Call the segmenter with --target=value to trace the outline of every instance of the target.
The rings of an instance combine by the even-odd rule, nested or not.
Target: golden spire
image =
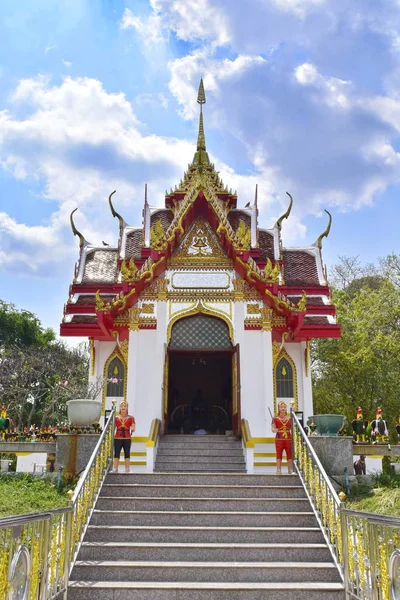
[[[200,113],[199,128],[197,146],[197,151],[201,150],[206,151],[206,146],[204,130],[203,118],[202,109],[202,105],[206,103],[206,100],[204,88],[203,79],[201,78],[199,86],[197,102],[200,104]]]
[[[206,144],[204,130],[203,116],[202,109],[202,105],[206,103],[206,99],[203,81],[202,77],[199,86],[197,101],[200,105],[199,132],[198,130],[197,149],[193,160],[193,164],[200,165],[209,165],[210,163],[208,155],[206,151]]]

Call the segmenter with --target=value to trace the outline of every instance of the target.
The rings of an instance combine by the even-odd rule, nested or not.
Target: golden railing
[[[69,576],[77,555],[97,498],[112,460],[115,411],[114,407],[87,466],[80,479],[69,503],[68,507],[40,513],[32,513],[0,519],[0,600],[9,600],[16,598],[31,600],[50,600],[61,597],[66,598]]]
[[[71,529],[72,517],[72,508],[68,507],[42,513],[33,513],[0,519],[0,600],[4,600],[12,598],[26,598],[30,600],[49,600],[66,594],[69,574],[69,533]]]
[[[293,451],[294,462],[323,534],[340,573],[343,579],[343,548],[341,518],[341,502],[313,448],[295,414],[292,409]]]
[[[357,511],[342,509],[342,528],[345,584],[347,596],[358,600],[396,600],[400,598],[400,518]]]
[[[113,453],[113,444],[115,413],[115,404],[114,404],[105,427],[87,466],[78,483],[70,501],[70,505],[73,509],[73,514],[71,532],[70,555],[70,569],[71,571],[74,563],[80,547],[96,502],[104,480],[112,461]]]

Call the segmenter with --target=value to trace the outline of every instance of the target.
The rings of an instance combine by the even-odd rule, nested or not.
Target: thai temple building
[[[257,188],[252,204],[240,208],[238,196],[223,183],[207,153],[203,121],[204,88],[201,80],[198,97],[200,111],[197,147],[192,160],[178,185],[165,195],[165,208],[151,208],[145,193],[142,224],[128,225],[115,208],[114,191],[108,199],[112,217],[119,219],[119,236],[114,246],[91,245],[76,228],[71,214],[72,228],[80,243],[80,251],[61,326],[61,336],[87,336],[91,347],[90,382],[105,381],[102,390],[102,413],[110,408],[112,400],[127,399],[130,414],[135,416],[137,441],[145,443],[154,418],[161,420],[161,434],[190,434],[199,429],[211,433],[240,432],[243,418],[247,421],[253,437],[265,451],[271,434],[271,414],[276,413],[277,403],[283,399],[307,417],[313,414],[310,362],[310,345],[315,338],[335,338],[340,336],[321,253],[322,239],[329,234],[331,216],[326,229],[312,245],[299,247],[285,247],[281,235],[282,221],[291,217],[292,197],[288,193],[288,209],[270,229],[258,227]],[[257,461],[255,466],[268,466],[268,461]]]

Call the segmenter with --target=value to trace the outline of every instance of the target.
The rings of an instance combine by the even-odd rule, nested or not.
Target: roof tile
[[[95,283],[101,283],[105,284],[114,283],[117,273],[117,263],[118,251],[115,249],[105,250],[107,249],[95,249],[87,254],[86,258],[84,274],[81,282],[90,284]]]
[[[285,284],[288,286],[320,286],[315,256],[305,251],[299,250],[287,250],[283,249],[284,273]]]

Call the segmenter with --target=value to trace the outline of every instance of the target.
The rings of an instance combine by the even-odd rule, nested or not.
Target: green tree
[[[380,268],[354,269],[354,262],[347,260],[356,274],[353,278],[342,261],[340,270],[343,284],[342,289],[333,290],[333,301],[337,308],[337,318],[342,327],[342,337],[337,340],[319,340],[314,343],[312,358],[313,389],[315,409],[317,413],[336,413],[345,414],[349,421],[354,420],[358,406],[362,407],[366,418],[371,422],[375,417],[375,412],[378,405],[382,408],[384,416],[392,430],[399,412],[400,382],[400,287],[395,284],[399,275],[396,271],[396,262],[392,256],[389,261],[381,260]],[[387,276],[391,266],[391,277]]]
[[[53,330],[43,328],[39,320],[32,312],[18,309],[13,305],[0,300],[0,404],[6,405],[8,414],[14,425],[20,429],[34,424],[40,427],[56,424],[66,419],[66,401],[75,397],[86,397],[89,358],[87,345],[83,344],[76,348],[69,348],[62,342],[57,340]]]
[[[21,346],[43,346],[55,340],[55,334],[53,330],[49,329],[44,329],[41,325],[39,320],[32,312],[17,309],[13,304],[0,300],[0,346],[20,345]]]

